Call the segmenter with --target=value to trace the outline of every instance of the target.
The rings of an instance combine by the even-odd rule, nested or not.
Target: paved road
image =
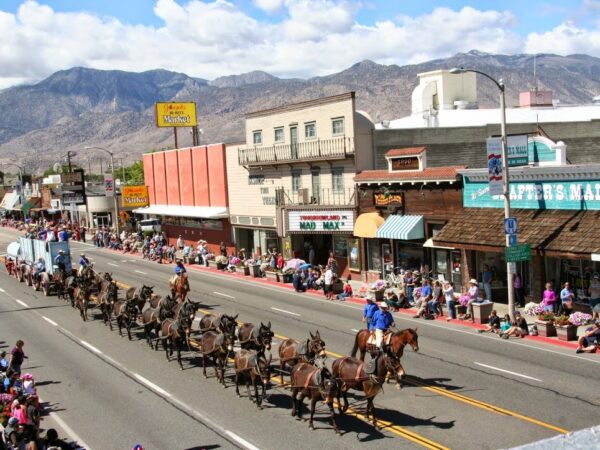
[[[598,372],[600,360],[596,355],[576,355],[570,350],[544,344],[501,340],[494,336],[482,336],[456,325],[419,321],[397,315],[400,328],[419,326],[420,352],[407,351],[402,362],[410,375],[401,392],[389,385],[375,401],[379,416],[391,425],[379,432],[357,417],[345,417],[339,421],[345,435],[336,438],[321,413],[318,430],[310,433],[305,422],[295,422],[289,415],[289,393],[275,385],[264,411],[258,411],[245,399],[237,399],[232,388],[220,389],[214,379],[203,380],[196,355],[185,353],[185,371],[179,371],[175,362],[167,363],[163,352],[150,351],[138,333],[133,343],[110,332],[98,321],[83,324],[73,310],[54,297],[46,298],[2,274],[0,283],[5,292],[0,294],[1,311],[15,311],[0,315],[5,332],[0,338],[14,337],[20,328],[27,337],[32,364],[44,355],[42,374],[57,383],[44,386],[41,394],[60,405],[60,415],[79,436],[93,448],[125,448],[133,441],[144,441],[150,448],[186,448],[209,445],[273,448],[359,447],[367,443],[370,447],[489,448],[508,447],[548,437],[560,432],[597,424],[597,409],[600,404]],[[360,306],[328,302],[319,298],[210,272],[190,270],[191,299],[202,302],[205,310],[239,313],[240,320],[251,322],[270,321],[279,337],[303,338],[318,328],[333,358],[350,352],[355,329],[360,328]],[[153,284],[164,294],[172,268],[73,243],[74,253],[83,247],[99,269],[111,271],[120,281],[128,285]],[[13,233],[0,229],[0,250]],[[353,406],[360,412],[364,404],[358,396]],[[15,301],[15,297],[26,303],[29,309]],[[103,435],[99,430],[114,430]]]

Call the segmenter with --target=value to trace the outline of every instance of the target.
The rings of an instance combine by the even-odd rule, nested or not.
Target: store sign
[[[375,206],[403,205],[403,198],[402,193],[392,193],[388,192],[386,193],[375,193],[373,196],[373,201]]]
[[[527,261],[531,260],[531,248],[530,244],[520,244],[513,246],[509,247],[505,247],[505,258],[507,262],[514,262]]]
[[[61,179],[62,201],[63,204],[74,204],[81,205],[86,204],[86,198],[84,177],[84,173],[83,169],[76,169],[71,172],[62,174],[60,175]]]
[[[529,182],[509,182],[509,194],[512,208],[548,210],[554,209],[573,210],[600,210],[600,179],[591,181],[561,181],[553,182],[549,181]],[[500,208],[504,207],[502,195],[489,195],[489,189],[486,183],[469,181],[468,177],[464,177],[463,190],[463,207],[483,207]]]
[[[503,175],[502,150],[502,140],[499,138],[487,138],[487,154],[488,176],[488,191],[490,195],[502,195],[503,191]]]
[[[507,156],[509,167],[527,165],[529,161],[528,150],[528,135],[514,135],[507,137]]]
[[[196,104],[193,102],[176,102],[162,103],[158,102],[155,106],[156,123],[158,127],[191,127],[197,125],[196,112]]]
[[[141,207],[149,206],[148,191],[146,186],[122,186],[121,191],[122,207],[126,208]]]
[[[411,157],[396,158],[390,159],[391,165],[391,170],[394,171],[417,170],[419,170],[419,158],[415,156]]]
[[[79,171],[75,171],[77,172],[64,173],[60,174],[61,183],[65,184],[68,183],[83,183],[83,172]]]
[[[79,192],[73,192],[63,191],[62,194],[62,203],[65,204],[85,204],[85,199],[83,193]]]
[[[350,210],[344,211],[290,211],[288,214],[288,231],[293,232],[334,232],[338,231],[349,232],[353,232],[354,220],[354,211]]]

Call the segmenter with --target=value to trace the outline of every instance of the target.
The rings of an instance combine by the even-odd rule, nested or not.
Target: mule
[[[135,298],[139,298],[144,300],[144,302],[149,301],[153,294],[153,290],[154,286],[147,286],[143,284],[141,288],[129,287],[125,292],[125,300],[131,300]]]
[[[232,334],[235,332],[235,328],[237,324],[236,320],[239,315],[231,316],[225,314],[221,314],[217,315],[210,313],[203,315],[200,321],[199,325],[199,329],[201,333],[208,331],[219,331],[223,333],[227,333]]]
[[[206,369],[206,363],[207,357],[211,357],[215,368],[215,374],[218,380],[223,386],[225,389],[225,369],[227,365],[227,359],[229,355],[233,350],[234,336],[230,334],[215,332],[217,331],[207,331],[202,334],[199,341],[202,360],[203,372],[204,377],[207,378]]]
[[[271,356],[267,357],[263,351],[250,350],[242,349],[236,353],[234,359],[236,391],[237,396],[241,397],[239,390],[239,385],[243,382],[245,382],[249,399],[256,404],[259,409],[262,409],[262,403],[265,397],[266,387],[270,380],[270,369]],[[250,384],[252,384],[254,391],[254,399],[250,391]],[[259,383],[261,386],[261,393],[259,396],[258,387]]]
[[[75,299],[75,303],[80,312],[80,316],[84,322],[88,320],[87,314],[87,310],[91,293],[89,287],[85,285],[81,286],[75,287],[74,295]]]
[[[114,307],[114,305],[118,300],[118,288],[115,282],[110,282],[107,286],[105,290],[99,292],[96,297],[96,304],[100,310],[103,318],[103,323],[106,325],[111,323],[111,318]],[[112,324],[111,329],[112,331]]]
[[[263,351],[271,349],[272,339],[274,334],[271,330],[271,322],[269,321],[266,325],[261,322],[259,327],[251,323],[244,323],[239,325],[237,334],[241,349]]]
[[[302,418],[302,408],[304,397],[310,397],[310,410],[309,429],[314,430],[313,420],[317,402],[320,400],[327,404],[330,412],[330,419],[332,427],[337,434],[341,434],[335,422],[335,412],[333,404],[337,391],[337,384],[332,378],[331,372],[324,366],[320,367],[303,362],[300,362],[292,368],[290,376],[292,404],[292,411],[291,415],[300,419]]]
[[[366,420],[371,416],[373,425],[377,429],[379,429],[375,413],[374,402],[375,396],[381,391],[387,372],[397,370],[398,361],[388,348],[378,353],[372,361],[373,367],[372,373],[366,373],[365,364],[364,362],[352,357],[342,357],[335,360],[332,365],[332,375],[337,384],[337,401],[340,414],[348,410],[348,404],[347,393],[349,389],[352,389],[364,392],[367,401],[366,412]],[[340,401],[340,395],[343,395],[344,401],[344,406]]]
[[[127,334],[130,341],[132,340],[131,333],[131,328],[135,321],[136,320],[138,311],[135,302],[124,300],[118,300],[113,305],[113,313],[116,319],[119,332],[119,336],[123,337],[122,328],[126,328]],[[109,320],[110,328],[112,332],[112,322]]]
[[[415,352],[419,351],[417,328],[412,329],[407,329],[391,332],[389,339],[389,343],[385,345],[398,360],[398,371],[392,374],[395,381],[395,385],[397,389],[401,389],[400,381],[406,374],[404,369],[400,362],[402,356],[406,345],[410,345]],[[356,333],[354,345],[351,352],[351,357],[355,357],[359,349],[360,351],[360,360],[364,361],[365,355],[368,350],[373,356],[378,352],[374,345],[367,343],[371,334],[369,330],[363,329]],[[388,341],[388,339],[384,339],[384,343]]]
[[[284,384],[283,373],[286,365],[290,367],[290,368],[302,361],[303,362],[314,363],[316,357],[326,357],[325,343],[320,337],[318,329],[314,335],[309,332],[310,338],[301,343],[293,339],[288,339],[280,343],[279,350],[281,383]]]
[[[183,370],[183,367],[181,357],[181,345],[184,340],[187,341],[189,338],[189,333],[191,329],[191,320],[186,316],[176,319],[172,319],[170,318],[162,321],[160,328],[160,341],[162,339],[167,361],[169,361],[174,349],[176,350],[177,360],[181,370]]]

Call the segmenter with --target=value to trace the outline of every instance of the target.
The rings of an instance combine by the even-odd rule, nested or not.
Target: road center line
[[[58,324],[52,320],[45,316],[42,316],[43,319],[49,323],[54,326],[58,326]]]
[[[115,267],[119,267],[119,265],[109,262],[105,264]]]
[[[349,329],[354,332],[358,332],[361,330],[355,329]]]
[[[120,262],[125,263],[123,262],[127,262],[127,260],[120,260]]]
[[[166,397],[171,397],[171,394],[166,391],[150,381],[142,376],[136,373],[133,373],[136,379],[137,379],[142,383],[149,387],[153,390]]]
[[[142,271],[136,270],[134,270],[134,272],[142,275],[147,275],[147,273]]]
[[[292,312],[282,309],[280,309],[275,307],[271,307],[270,309],[281,312],[289,314],[296,316],[300,316],[300,314]]]
[[[29,308],[29,305],[28,305],[24,302],[18,299],[16,299],[14,300],[22,306],[26,308]]]
[[[228,430],[224,432],[234,440],[245,447],[250,450],[260,450],[260,449],[241,437],[234,433]]]
[[[4,289],[0,288],[0,292],[5,293],[6,291]]]
[[[222,293],[215,291],[213,291],[213,294],[219,295],[227,298],[234,299],[236,298],[232,296],[227,294]]]
[[[103,354],[102,351],[101,351],[87,342],[83,340],[80,340],[81,344],[82,344],[89,349],[94,352],[101,355]]]
[[[474,364],[482,367],[510,374],[524,378],[540,382],[543,382],[543,380],[526,375],[503,369],[489,365],[483,364],[478,362],[474,362]]]

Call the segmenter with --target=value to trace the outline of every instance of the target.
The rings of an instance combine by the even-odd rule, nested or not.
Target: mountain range
[[[456,67],[468,67],[485,72],[505,82],[508,106],[518,104],[518,92],[534,87],[534,58],[536,67],[538,89],[550,89],[562,104],[589,104],[600,92],[600,59],[586,55],[561,56],[550,54],[493,55],[473,50],[446,58],[407,66],[383,65],[366,59],[338,73],[306,79],[282,79],[261,71],[221,77],[211,81],[161,69],[137,73],[113,70],[100,70],[78,67],[60,71],[33,85],[16,86],[0,91],[0,135],[0,162],[20,161],[30,171],[44,169],[61,160],[69,150],[77,152],[76,161],[97,171],[98,159],[107,155],[97,150],[83,150],[87,146],[97,146],[111,149],[116,157],[130,163],[144,152],[173,147],[173,130],[155,128],[154,103],[158,101],[196,101],[202,142],[241,142],[244,138],[244,115],[250,112],[349,91],[356,91],[357,108],[366,111],[376,121],[398,118],[409,114],[411,94],[418,81],[416,74],[426,71]],[[498,90],[490,83],[481,78],[478,82],[478,100],[481,108],[498,106]],[[179,134],[179,147],[192,145],[190,129],[180,129]]]

